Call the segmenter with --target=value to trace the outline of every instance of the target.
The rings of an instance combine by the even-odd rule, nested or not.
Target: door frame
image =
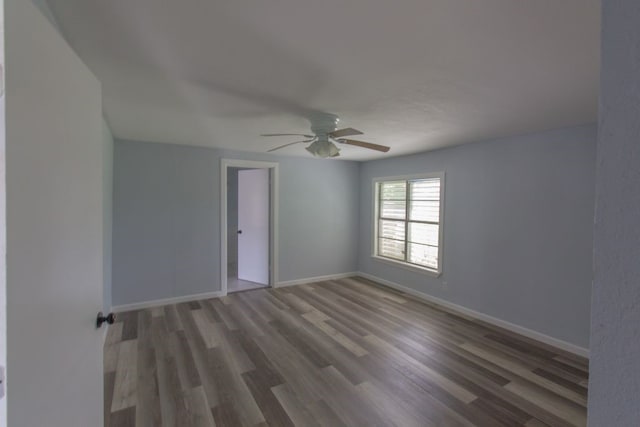
[[[223,158],[221,161],[221,184],[220,188],[221,200],[220,224],[221,242],[221,262],[220,266],[221,278],[221,293],[223,296],[227,295],[227,275],[228,255],[227,251],[228,239],[228,221],[227,214],[228,200],[227,183],[228,169],[231,167],[255,169],[269,169],[270,187],[269,202],[270,206],[269,231],[269,287],[276,287],[278,278],[278,216],[279,194],[279,164],[274,162],[255,161],[236,159],[227,159]]]

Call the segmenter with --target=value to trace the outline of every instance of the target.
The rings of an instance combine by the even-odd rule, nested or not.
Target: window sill
[[[384,263],[400,268],[428,275],[432,277],[440,277],[443,272],[421,267],[403,262],[393,260],[389,258],[386,258],[375,255],[370,256],[375,260]]]

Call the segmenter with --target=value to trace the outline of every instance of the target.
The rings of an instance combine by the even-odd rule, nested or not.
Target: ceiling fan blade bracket
[[[312,121],[312,131],[314,135],[291,133],[260,134],[264,137],[287,136],[302,136],[309,139],[287,143],[268,150],[267,152],[272,152],[293,145],[303,143],[313,143],[305,149],[316,157],[326,158],[329,157],[338,157],[340,150],[336,144],[350,145],[373,150],[386,153],[391,149],[387,146],[362,141],[347,139],[343,137],[355,135],[361,135],[364,133],[354,128],[345,128],[332,131],[327,131],[336,128],[337,120],[337,116],[332,116],[331,126],[327,126],[324,122],[318,124],[318,121]]]
[[[348,136],[358,135],[362,135],[364,133],[354,128],[346,128],[337,130],[328,133],[329,136],[333,138],[338,138]]]
[[[316,136],[314,135],[303,134],[291,133],[280,133],[276,134],[262,134],[259,136],[267,137],[286,136],[302,136],[306,138],[313,138]]]
[[[302,143],[306,143],[311,142],[315,140],[315,138],[314,138],[306,140],[298,141],[297,141],[281,145],[281,146],[276,147],[269,150],[267,150],[267,152],[271,152],[287,147],[291,145]]]
[[[388,152],[390,149],[390,147],[361,141],[346,139],[338,139],[337,141],[343,144],[356,146],[360,147],[374,150],[382,152]]]

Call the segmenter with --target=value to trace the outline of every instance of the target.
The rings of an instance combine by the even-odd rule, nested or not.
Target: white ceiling
[[[182,0],[178,1],[138,0],[48,0],[66,38],[102,82],[105,112],[114,133],[118,138],[217,147],[260,152],[293,140],[258,137],[262,133],[310,131],[305,117],[317,110],[340,115],[342,126],[356,127],[366,133],[358,139],[393,147],[388,155],[355,147],[343,147],[342,158],[362,160],[421,151],[496,137],[596,121],[599,63],[599,0],[321,0]],[[283,154],[309,156],[301,144],[279,151]]]

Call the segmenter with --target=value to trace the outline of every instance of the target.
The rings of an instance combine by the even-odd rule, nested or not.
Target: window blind
[[[439,266],[441,182],[441,177],[386,181],[378,182],[378,201],[377,224],[378,230],[377,255],[438,271]]]

